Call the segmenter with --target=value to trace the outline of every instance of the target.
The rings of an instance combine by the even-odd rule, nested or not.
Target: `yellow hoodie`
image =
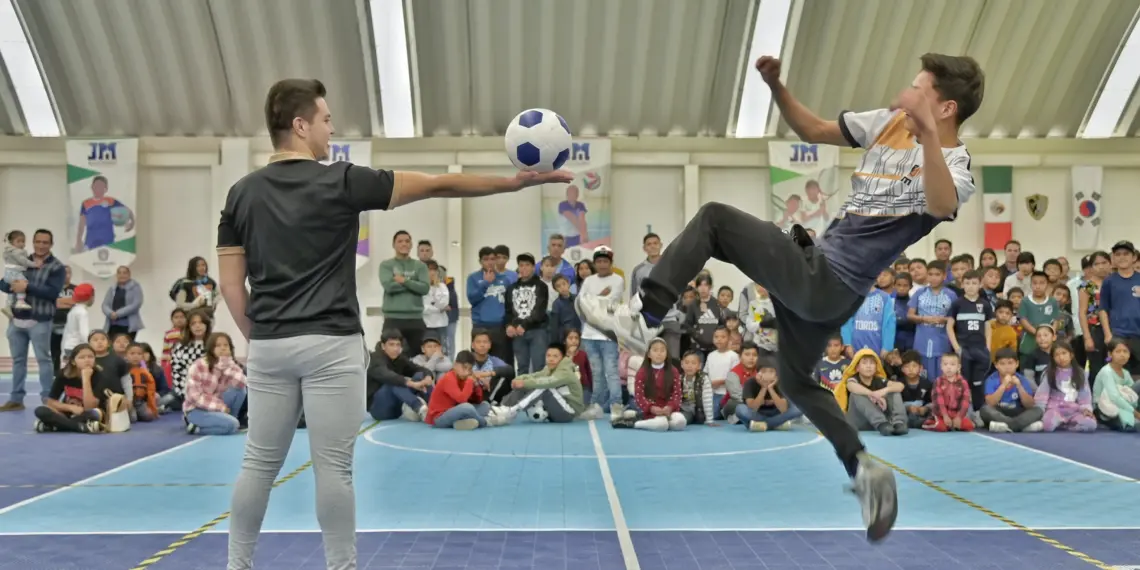
[[[834,391],[835,396],[841,408],[846,412],[848,405],[848,399],[847,382],[858,375],[858,364],[865,357],[870,357],[875,361],[877,368],[876,375],[885,379],[887,378],[886,372],[878,355],[871,349],[866,348],[856,352],[851,362],[843,372],[842,379],[836,387]]]

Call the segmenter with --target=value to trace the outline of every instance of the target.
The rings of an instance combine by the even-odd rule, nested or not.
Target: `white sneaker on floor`
[[[1031,433],[1042,432],[1044,428],[1042,421],[1037,421],[1028,425],[1022,432]]]
[[[650,327],[640,313],[640,300],[636,297],[628,303],[617,303],[604,297],[592,295],[579,295],[575,301],[576,311],[584,321],[613,339],[623,344],[634,354],[644,354],[647,350],[650,341],[658,336],[661,327]]]
[[[638,416],[638,411],[630,409],[625,409],[622,413],[622,419],[636,419]]]
[[[749,430],[752,432],[767,432],[768,428],[767,424],[761,421],[751,421],[749,425]]]
[[[611,405],[610,410],[610,418],[611,422],[617,421],[623,418],[625,410],[624,406],[615,403]]]
[[[401,419],[412,422],[420,421],[420,417],[418,412],[406,404],[401,404]]]
[[[988,431],[995,433],[1012,433],[1012,431],[1007,424],[1003,422],[991,421],[988,426]]]
[[[866,539],[871,542],[881,541],[892,529],[897,517],[897,487],[893,471],[870,458],[865,452],[859,452],[859,464],[853,483],[852,489],[861,503],[863,520],[866,527]]]
[[[508,406],[494,406],[486,417],[488,425],[494,426],[496,427],[506,425],[512,422],[517,414]]]
[[[456,430],[465,431],[473,430],[479,427],[479,422],[475,419],[462,419],[455,422],[452,427]]]
[[[732,414],[727,417],[725,421],[730,425],[735,425],[739,423],[740,421],[738,417],[734,414]]]
[[[588,406],[579,417],[584,420],[593,420],[602,418],[604,414],[600,404],[593,403]]]

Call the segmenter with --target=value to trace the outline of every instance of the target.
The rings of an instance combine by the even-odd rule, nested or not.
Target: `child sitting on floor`
[[[745,382],[742,390],[743,404],[737,406],[734,412],[739,421],[752,432],[763,432],[771,429],[790,430],[791,421],[804,415],[779,391],[777,370],[774,361],[770,358],[762,358],[758,365],[758,373]]]
[[[491,381],[491,377],[478,378],[472,373],[477,361],[474,352],[464,350],[456,355],[452,370],[439,379],[431,394],[425,422],[437,428],[451,428],[457,430],[470,430],[488,426],[487,417],[491,409],[491,404],[485,400],[484,395]]]
[[[996,371],[988,377],[985,387],[985,404],[978,413],[991,432],[999,433],[1020,432],[1040,432],[1043,428],[1042,420],[1043,412],[1035,403],[1034,395],[1035,387],[1026,377],[1018,373],[1019,357],[1013,349],[1001,349],[996,355]]]
[[[960,431],[969,432],[975,429],[974,423],[968,416],[972,409],[970,384],[961,375],[961,359],[957,353],[947,353],[941,357],[941,375],[934,384],[930,417],[923,425],[924,429],[941,432],[952,431]]]
[[[1126,367],[1131,358],[1131,352],[1126,342],[1119,339],[1113,339],[1105,346],[1110,358],[1109,364],[1100,369],[1094,385],[1094,399],[1097,418],[1111,429],[1126,432],[1136,432],[1136,420],[1140,418],[1140,413],[1137,409],[1140,399],[1135,389],[1135,384]]]
[[[525,411],[526,418],[533,422],[567,423],[573,421],[585,408],[582,397],[582,388],[571,360],[565,357],[566,347],[560,343],[552,343],[546,350],[544,370],[516,377],[511,383],[512,391],[504,398],[501,406],[493,407],[487,419],[491,425],[503,425],[511,422],[520,411]]]
[[[650,342],[645,359],[635,378],[634,394],[643,419],[639,420],[623,417],[612,422],[613,428],[633,428],[654,431],[683,430],[687,424],[684,416],[681,412],[682,392],[682,380],[678,371],[670,362],[667,345],[664,339],[657,337]]]
[[[885,436],[906,434],[909,430],[906,413],[901,394],[904,387],[901,382],[889,381],[877,355],[871,349],[863,349],[854,354],[853,362],[845,372],[848,421],[859,430],[875,429]]]
[[[682,392],[681,411],[688,425],[702,423],[706,425],[715,426],[714,403],[714,395],[710,380],[701,367],[701,355],[698,351],[690,350],[681,358],[682,380]]]
[[[1054,344],[1051,353],[1052,361],[1037,389],[1034,399],[1044,411],[1042,422],[1044,431],[1051,432],[1058,430],[1085,432],[1093,432],[1098,427],[1093,413],[1091,393],[1083,367],[1074,366],[1072,350],[1069,344],[1062,341]]]
[[[921,428],[931,415],[933,386],[930,381],[922,377],[923,370],[921,353],[913,350],[907,350],[901,357],[900,375],[898,379],[904,386],[901,396],[906,409],[908,426],[913,429]]]

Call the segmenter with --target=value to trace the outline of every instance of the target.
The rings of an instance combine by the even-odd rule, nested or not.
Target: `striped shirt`
[[[924,160],[922,147],[907,129],[903,113],[883,109],[859,113],[843,112],[838,122],[843,135],[852,147],[867,149],[853,176],[851,193],[836,219],[824,235],[820,246],[837,276],[853,290],[862,294],[870,288],[881,270],[891,264],[908,247],[927,235],[941,220],[928,213],[922,172]],[[959,204],[965,203],[976,190],[970,168],[970,156],[963,144],[955,147],[941,149],[956,187]]]
[[[32,267],[24,271],[24,275],[27,280],[26,301],[32,306],[31,310],[15,310],[13,316],[15,320],[30,320],[40,322],[52,322],[56,312],[56,302],[64,285],[66,278],[65,266],[56,258],[49,254],[44,260],[42,267]],[[6,282],[0,279],[0,292],[11,293],[10,285]]]

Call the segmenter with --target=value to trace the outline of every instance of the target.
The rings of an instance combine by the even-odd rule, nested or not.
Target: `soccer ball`
[[[584,174],[582,178],[583,180],[583,186],[589,191],[599,190],[601,183],[601,178],[598,173],[591,171]]]
[[[536,401],[534,404],[527,408],[526,412],[528,418],[531,422],[540,423],[547,421],[549,416],[542,401]]]
[[[555,112],[544,109],[529,109],[516,116],[507,128],[505,136],[505,147],[510,161],[520,170],[547,172],[560,169],[569,158],[572,141],[570,129],[565,120]]]
[[[113,207],[110,212],[113,225],[118,226],[124,226],[130,221],[130,211],[126,208],[121,206]]]

